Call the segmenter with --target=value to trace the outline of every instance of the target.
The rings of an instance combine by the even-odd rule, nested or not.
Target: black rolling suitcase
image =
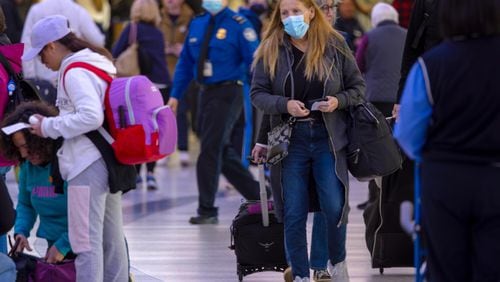
[[[401,169],[392,174],[382,178],[382,187],[377,187],[374,183],[370,182],[370,189],[377,189],[377,196],[375,201],[369,203],[364,211],[363,215],[366,227],[365,236],[366,243],[371,256],[372,268],[379,268],[381,274],[385,268],[396,267],[413,267],[413,242],[411,236],[406,233],[402,228],[400,224],[400,206],[402,202],[407,201],[413,202],[413,163],[410,159],[405,158]]]
[[[239,281],[243,281],[243,277],[256,272],[269,271],[283,272],[287,267],[284,248],[284,231],[283,224],[278,222],[275,217],[272,201],[268,201],[265,185],[264,170],[264,165],[259,163],[260,201],[248,201],[242,204],[230,228],[231,234],[231,244],[229,248],[235,251],[237,263],[237,273]]]

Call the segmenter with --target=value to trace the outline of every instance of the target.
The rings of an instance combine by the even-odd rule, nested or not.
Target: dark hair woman
[[[25,249],[32,250],[27,239],[38,217],[40,221],[37,232],[38,237],[46,239],[49,247],[45,256],[45,260],[50,263],[57,263],[68,257],[75,257],[71,252],[68,236],[67,207],[67,196],[66,185],[61,185],[61,191],[58,191],[51,175],[53,170],[52,162],[58,141],[31,134],[29,130],[25,128],[8,135],[3,132],[0,135],[0,148],[6,157],[20,162],[17,211],[14,231],[16,239],[19,243],[16,251],[21,252]],[[21,122],[28,123],[30,116],[37,114],[48,116],[55,116],[59,113],[56,108],[42,102],[28,102],[20,105],[2,121],[2,127]]]

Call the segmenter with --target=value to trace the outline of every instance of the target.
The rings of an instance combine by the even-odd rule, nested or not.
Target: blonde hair
[[[343,37],[336,31],[326,19],[316,3],[312,0],[296,0],[301,2],[308,9],[312,7],[315,10],[314,17],[311,21],[307,34],[308,48],[305,52],[305,76],[307,80],[311,80],[314,76],[322,81],[326,80],[329,75],[328,71],[330,67],[324,55],[328,45],[332,45],[341,52],[345,52],[337,46],[333,44],[334,39],[338,39],[340,42],[344,41]],[[280,5],[282,0],[279,0],[271,16],[271,18],[263,37],[262,41],[256,52],[253,64],[254,68],[259,60],[263,59],[264,69],[270,75],[271,79],[274,79],[277,67],[279,46],[283,45],[285,36],[284,27],[281,20]]]
[[[130,17],[133,22],[144,22],[152,24],[156,26],[160,25],[161,18],[158,3],[154,0],[135,0],[131,7],[130,13]]]

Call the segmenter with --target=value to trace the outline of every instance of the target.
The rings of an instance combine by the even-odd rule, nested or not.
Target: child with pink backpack
[[[78,281],[94,282],[107,281],[128,281],[129,268],[122,224],[121,193],[110,193],[109,170],[99,150],[85,134],[102,127],[104,120],[104,100],[108,87],[108,83],[92,72],[82,68],[74,68],[65,73],[68,64],[84,61],[113,76],[116,70],[111,60],[111,55],[104,49],[92,45],[78,38],[70,31],[67,18],[56,15],[44,18],[35,24],[31,36],[31,48],[23,55],[23,60],[30,60],[39,55],[46,67],[59,72],[59,82],[57,92],[57,105],[59,109],[59,115],[54,117],[45,117],[38,115],[32,125],[32,133],[44,137],[53,138],[64,137],[63,145],[58,152],[58,158],[61,175],[68,183],[68,232],[71,248],[77,255],[75,263]]]

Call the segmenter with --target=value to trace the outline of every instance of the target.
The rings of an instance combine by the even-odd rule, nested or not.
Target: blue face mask
[[[283,23],[285,32],[293,38],[298,39],[300,39],[304,37],[309,27],[309,24],[305,23],[304,19],[304,15],[298,15],[296,16],[290,16],[285,19],[282,23]]]
[[[202,5],[202,7],[210,13],[212,14],[216,14],[221,11],[224,7],[223,8],[222,0],[203,0]]]

